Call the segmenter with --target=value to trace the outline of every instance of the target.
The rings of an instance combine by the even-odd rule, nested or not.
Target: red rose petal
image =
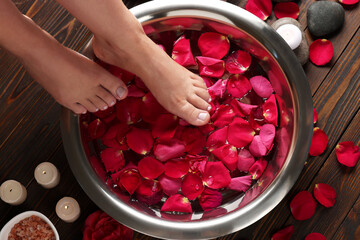
[[[114,119],[115,115],[114,112],[115,114],[115,108],[113,107],[109,107],[105,110],[100,110],[96,112],[94,112],[94,116],[95,115],[106,122],[108,121],[106,120],[110,120],[109,122]]]
[[[263,98],[269,98],[273,92],[273,88],[269,80],[262,76],[255,76],[249,79],[250,82],[252,87],[257,95]]]
[[[119,101],[116,105],[116,115],[119,120],[129,125],[135,123],[139,121],[141,117],[141,114],[142,102],[140,98],[129,97]]]
[[[305,240],[326,240],[326,237],[323,235],[319,233],[312,233],[308,234],[305,238]]]
[[[223,60],[215,59],[216,58],[204,57],[199,56],[197,57],[196,58],[198,63],[199,69],[199,74],[200,76],[204,76],[218,78],[222,77],[223,73],[224,75],[225,68],[225,64]]]
[[[192,53],[190,45],[190,41],[183,36],[181,36],[174,44],[172,52],[172,57],[176,62],[185,67],[192,66],[196,65],[196,62]]]
[[[225,144],[228,136],[228,126],[221,128],[211,133],[208,137],[206,142],[206,146],[209,152],[210,152],[219,147]]]
[[[198,46],[203,56],[212,58],[219,59],[223,58],[228,52],[230,47],[230,43],[227,37],[221,34],[212,32],[207,32],[200,35],[198,42]]]
[[[233,120],[235,116],[235,112],[233,110],[231,106],[227,105],[221,105],[211,117],[212,122],[213,120],[213,125],[219,128],[221,128],[231,123]]]
[[[211,87],[214,83],[213,79],[208,77],[202,77],[202,78],[204,81],[207,88]]]
[[[228,169],[224,166],[222,162],[218,161],[219,162],[207,162],[202,176],[203,178],[204,185],[209,187],[210,188],[214,189],[218,189],[226,187],[230,184],[231,180],[231,178]]]
[[[248,0],[245,6],[245,9],[258,17],[263,20],[265,20],[271,15],[272,11],[272,4],[271,0]]]
[[[317,123],[318,117],[316,109],[314,107],[314,124]]]
[[[259,179],[265,170],[267,166],[268,162],[265,160],[261,158],[260,158],[250,167],[249,172],[252,176],[252,179],[256,179],[255,180]]]
[[[253,140],[255,133],[255,132],[252,128],[248,122],[241,118],[235,118],[231,124],[229,124],[228,131],[228,140],[229,144],[233,145],[236,147],[241,148],[246,146]]]
[[[337,160],[342,164],[349,167],[354,167],[357,163],[359,161],[360,157],[359,147],[355,145],[352,141],[347,141],[337,144],[336,148],[336,152]]]
[[[258,107],[257,105],[252,105],[243,103],[235,99],[233,99],[231,103],[231,105],[237,116],[241,117],[245,116],[249,116],[252,110]]]
[[[145,94],[145,92],[141,89],[137,87],[138,86],[132,84],[128,86],[128,92],[127,97],[143,97]]]
[[[158,160],[154,158],[149,156],[144,158],[139,161],[138,166],[139,171],[142,177],[149,179],[154,179],[161,175],[164,171],[164,167],[163,163]]]
[[[186,155],[185,159],[189,162],[189,166],[190,166],[189,172],[198,173],[204,174],[206,164],[208,160],[208,158],[207,156],[193,155]]]
[[[201,194],[204,189],[204,186],[201,178],[198,174],[188,173],[184,178],[182,182],[181,189],[181,190],[185,197],[186,197],[190,200],[194,200],[195,199]]]
[[[253,156],[247,149],[243,148],[244,149],[240,149],[238,155],[238,161],[237,166],[238,170],[245,172],[248,172],[251,166],[255,163],[255,159]]]
[[[220,79],[219,80],[215,82],[212,86],[208,88],[209,93],[212,99],[221,98],[219,99],[223,98],[224,94],[227,89],[227,85],[228,79],[224,80]]]
[[[222,199],[222,195],[219,191],[208,188],[206,188],[202,193],[199,198],[199,203],[201,207],[204,211],[208,211],[213,209],[221,205]]]
[[[275,135],[275,126],[271,124],[264,124],[260,129],[259,135],[261,140],[268,150],[272,148],[273,142]]]
[[[252,89],[251,85],[249,81],[245,76],[237,74],[235,74],[230,77],[227,84],[227,92],[235,98],[241,98]]]
[[[90,156],[89,159],[89,161],[91,165],[94,170],[98,175],[105,183],[106,180],[106,173],[104,169],[104,167],[101,161],[95,156]]]
[[[251,56],[248,52],[239,50],[237,50],[227,57],[225,63],[226,69],[229,73],[234,74],[240,74],[246,71],[247,71],[250,66],[251,62]]]
[[[186,175],[189,171],[189,163],[183,159],[178,159],[174,160],[169,160],[165,163],[164,167],[166,168],[164,170],[166,171],[163,173],[169,177],[176,178],[180,178]]]
[[[311,144],[309,152],[310,157],[311,156],[317,156],[322,154],[325,150],[327,146],[328,142],[328,138],[325,132],[319,128],[317,127],[315,127],[313,131],[313,135]]]
[[[276,17],[280,19],[280,18],[289,17],[295,19],[297,19],[299,15],[300,9],[299,11],[299,7],[296,3],[292,2],[278,2],[274,7],[274,13]]]
[[[87,130],[88,130],[88,133],[91,139],[97,139],[101,137],[105,134],[106,130],[106,126],[103,121],[102,121],[98,118],[89,123]]]
[[[315,184],[314,191],[314,196],[317,201],[324,206],[328,208],[333,206],[335,204],[336,192],[330,185],[322,183],[317,183],[319,184]]]
[[[313,197],[312,198],[312,194],[307,191],[301,191],[294,197],[290,203],[290,207],[292,214],[296,220],[305,220],[309,219],[314,215],[316,208],[316,203]]]
[[[284,228],[280,230],[272,235],[271,240],[290,240],[291,237],[294,232],[294,226],[292,225],[289,226]]]
[[[244,192],[248,190],[252,182],[252,177],[251,175],[248,175],[244,176],[232,178],[230,183],[228,186],[229,189],[241,192]]]
[[[257,157],[261,157],[266,155],[268,151],[267,147],[264,144],[259,135],[255,135],[253,139],[249,146],[249,150],[253,156]]]
[[[339,2],[345,5],[353,5],[359,2],[359,0],[339,0]]]
[[[192,213],[191,203],[190,202],[187,198],[180,194],[176,194],[171,196],[165,201],[165,202],[161,208],[161,211],[176,212]]]
[[[143,105],[142,104],[141,115],[142,119],[146,122],[153,123],[155,123],[158,117],[163,113],[167,113],[167,111],[162,107],[151,93],[152,92],[148,92],[142,99]],[[151,109],[151,111],[148,110]]]
[[[333,53],[334,49],[332,44],[329,40],[325,39],[318,39],[316,40],[310,44],[309,49],[309,55],[310,61],[314,63],[316,65],[321,66],[325,65],[330,62],[333,56]]]
[[[125,144],[123,140],[128,130],[129,131],[130,130],[128,126],[129,125],[121,124],[114,124],[116,125],[112,125],[101,138],[103,144],[108,147],[117,148],[123,150],[127,150],[128,148],[126,144]],[[120,139],[120,143],[119,141]]]
[[[146,155],[151,149],[153,145],[154,141],[154,140],[150,131],[148,130],[133,127],[126,135],[126,137],[127,145],[135,152],[139,154]]]
[[[162,197],[163,197],[163,193],[161,185],[158,181],[146,179],[141,182],[141,183],[136,190],[136,197],[139,201],[149,205],[153,205],[161,201]]]
[[[117,77],[122,80],[125,84],[127,84],[134,79],[135,75],[132,73],[118,67],[111,65],[108,66],[108,71],[113,75]]]
[[[263,106],[263,115],[266,121],[276,126],[278,125],[278,110],[275,96],[273,93],[265,102]]]
[[[177,194],[181,187],[182,179],[169,177],[163,174],[159,177],[159,181],[162,187],[164,193],[169,196],[176,194]]]
[[[137,87],[145,92],[149,92],[149,91],[142,79],[140,77],[136,76],[134,80],[135,84]]]
[[[180,138],[185,144],[185,151],[191,154],[200,154],[203,150],[206,143],[206,136],[197,128],[190,127],[184,129]]]
[[[154,153],[155,157],[161,161],[166,161],[170,159],[181,157],[185,154],[185,146],[183,142],[177,139],[170,139],[166,140],[158,140],[155,145],[154,148]]]
[[[111,172],[116,171],[124,167],[125,163],[125,161],[123,153],[121,150],[113,148],[107,148],[103,150],[102,151],[100,155],[101,159],[104,164],[106,170]]]
[[[142,178],[141,177],[139,173],[136,169],[127,169],[129,170],[125,170],[120,176],[120,178],[119,182],[126,190],[131,196],[136,190],[141,183]]]
[[[214,150],[211,153],[224,163],[225,166],[231,171],[235,170],[237,166],[238,157],[237,148],[231,145],[227,144],[224,145]]]
[[[157,121],[153,124],[152,129],[152,135],[154,138],[169,139],[174,137],[179,121],[178,117],[172,114],[161,114],[157,119]]]

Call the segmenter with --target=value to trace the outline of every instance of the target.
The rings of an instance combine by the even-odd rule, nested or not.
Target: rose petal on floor
[[[87,128],[88,133],[91,139],[96,139],[100,138],[104,135],[106,131],[106,127],[105,123],[98,118],[89,123],[89,124]]]
[[[267,148],[262,141],[260,136],[259,135],[255,135],[253,139],[249,146],[249,150],[251,154],[255,157],[260,157],[264,156],[268,153],[268,149]]]
[[[271,240],[290,240],[292,235],[293,235],[294,231],[294,226],[292,225],[290,225],[278,231],[272,235]]]
[[[182,179],[169,177],[164,174],[162,174],[158,179],[162,187],[163,191],[166,195],[171,196],[177,194],[181,187]]]
[[[268,162],[265,159],[261,158],[257,160],[256,161],[251,167],[250,166],[249,172],[254,180],[255,180],[259,179],[265,170],[267,166]]]
[[[165,202],[161,208],[161,211],[174,212],[174,211],[177,212],[192,213],[191,203],[190,202],[187,198],[180,194],[176,194],[171,196],[165,201]]]
[[[336,150],[336,154],[338,162],[346,166],[350,167],[354,167],[357,163],[359,161],[360,157],[359,147],[355,145],[352,141],[345,141],[338,144],[337,143]]]
[[[206,32],[202,34],[201,35],[198,40],[198,46],[203,56],[212,58],[219,59],[223,58],[228,52],[230,47],[230,43],[228,38],[225,36],[221,34],[213,32]]]
[[[231,178],[231,181],[229,185],[228,184],[228,188],[235,191],[244,192],[248,190],[252,182],[252,177],[251,175],[248,175],[239,177]]]
[[[185,67],[192,66],[196,65],[196,62],[191,50],[190,41],[190,40],[185,38],[185,36],[181,36],[178,40],[175,41],[172,52],[172,58],[179,64]]]
[[[262,110],[263,108],[263,115],[266,121],[276,126],[278,125],[278,110],[276,101],[275,94],[272,94],[265,102],[263,105]]]
[[[235,170],[237,166],[238,156],[237,148],[229,144],[226,144],[222,146],[213,150],[211,153],[216,157],[223,162],[226,167],[231,171]]]
[[[314,189],[314,196],[317,201],[324,206],[328,208],[333,206],[335,203],[336,196],[336,192],[330,185],[322,183],[316,183]]]
[[[316,109],[314,107],[314,124],[316,124],[318,119],[318,117]]]
[[[263,98],[268,98],[272,95],[273,91],[273,88],[270,82],[267,78],[264,77],[259,75],[260,76],[255,76],[249,79],[251,85],[253,89],[257,95]]]
[[[274,13],[275,15],[278,19],[286,17],[297,19],[299,15],[300,11],[298,4],[297,4],[294,2],[278,2],[274,7]]]
[[[169,160],[165,163],[164,168],[165,166],[164,172],[165,170],[164,174],[169,177],[176,178],[181,178],[186,175],[189,171],[189,162],[183,159],[172,159],[174,160]]]
[[[326,240],[326,237],[323,235],[319,233],[312,233],[308,234],[305,238],[305,240]]]
[[[196,59],[198,63],[199,69],[199,74],[200,76],[204,76],[218,78],[222,77],[223,73],[224,75],[225,68],[225,64],[223,60],[207,57],[198,56]]]
[[[345,5],[353,5],[359,2],[359,0],[339,0],[339,2]]]
[[[227,187],[230,183],[231,182],[231,178],[228,170],[221,161],[216,161],[218,162],[207,162],[202,176],[204,185],[210,188],[214,189],[218,189]]]
[[[315,127],[313,131],[313,135],[311,144],[309,152],[310,157],[311,156],[317,156],[322,154],[325,150],[327,146],[328,142],[328,138],[325,132],[319,128],[317,127]]]
[[[146,155],[152,149],[154,141],[150,130],[142,129],[133,127],[126,135],[126,142],[130,149],[139,154]]]
[[[253,156],[247,149],[243,148],[239,150],[238,155],[238,159],[237,166],[238,170],[245,172],[248,172],[251,166],[255,163],[255,159]]]
[[[309,57],[311,62],[318,66],[322,66],[325,65],[330,62],[333,56],[334,49],[332,44],[329,40],[325,39],[317,39],[310,44],[309,49]]]
[[[297,220],[305,220],[309,219],[314,215],[316,208],[316,202],[309,191],[301,191],[294,197],[290,203],[290,207],[293,217]]]
[[[183,142],[177,139],[171,139],[163,140],[157,139],[157,140],[154,147],[154,153],[155,157],[161,161],[166,161],[170,159],[181,157],[186,154],[185,153],[185,146]]]
[[[146,178],[147,179],[155,179],[161,175],[164,171],[164,167],[163,163],[156,159],[150,156],[143,158],[138,162],[138,169],[142,177]]]
[[[219,79],[210,87],[208,87],[208,90],[210,95],[213,100],[217,98],[223,98],[224,94],[225,93],[227,89],[227,85],[228,79],[225,80]]]
[[[237,50],[228,56],[225,61],[226,70],[230,73],[233,74],[240,74],[246,71],[247,71],[251,64],[251,56],[248,52],[240,50]]]
[[[203,191],[205,187],[204,186],[201,177],[197,174],[192,173],[188,173],[184,178],[182,182],[181,189],[182,192],[184,196],[188,198],[189,200],[193,200],[197,198]]]
[[[157,119],[157,120],[152,126],[152,135],[154,138],[167,139],[173,138],[179,124],[179,118],[176,116],[172,114],[161,114]]]
[[[247,121],[241,118],[236,117],[230,125],[229,123],[228,132],[228,140],[229,144],[233,145],[236,147],[241,148],[246,146],[253,141],[254,135],[255,135],[255,131],[253,129]]]
[[[259,135],[261,140],[265,146],[268,150],[272,148],[273,143],[275,136],[275,126],[271,124],[264,124],[260,129]]]
[[[124,167],[125,163],[124,154],[123,156],[123,151],[113,148],[105,148],[105,149],[101,151],[100,157],[101,159],[104,164],[106,171],[108,171],[112,172],[117,171]]]
[[[225,126],[225,127],[218,129],[211,133],[208,137],[206,143],[206,148],[207,148],[209,152],[211,152],[215,149],[225,144],[228,136],[228,126]]]
[[[162,197],[163,197],[163,193],[161,185],[159,181],[147,179],[144,179],[141,183],[136,190],[136,197],[139,201],[149,205],[153,205],[156,204],[161,201]]]
[[[222,199],[222,195],[219,191],[208,188],[205,188],[205,189],[199,197],[199,203],[201,207],[204,211],[208,211],[213,209],[221,205]]]
[[[252,89],[251,85],[249,81],[245,76],[237,74],[235,74],[230,77],[227,84],[227,92],[235,98],[241,98]]]
[[[231,106],[227,105],[221,105],[215,112],[211,117],[211,121],[213,121],[213,125],[219,128],[221,128],[225,126],[230,124],[233,120],[235,116],[235,112],[233,110]]]
[[[272,4],[271,0],[248,0],[245,6],[245,9],[258,17],[263,20],[265,20],[271,15],[272,11]]]
[[[142,179],[140,175],[138,170],[134,169],[130,169],[123,171],[121,175],[120,176],[119,185],[120,183],[131,196],[136,190],[141,183]]]

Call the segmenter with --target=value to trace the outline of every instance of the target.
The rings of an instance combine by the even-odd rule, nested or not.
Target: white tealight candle
[[[60,180],[60,174],[58,170],[52,163],[48,162],[43,162],[36,167],[34,172],[34,176],[36,180],[39,184],[45,188],[49,189],[54,187],[57,186]]]
[[[282,36],[282,37],[288,44],[292,50],[296,49],[300,44],[302,40],[302,33],[300,29],[296,26],[293,24],[285,24],[283,25],[282,25],[276,30],[278,34]]]
[[[56,207],[56,213],[60,219],[61,219],[66,222],[70,223],[76,221],[80,215],[80,207],[78,203],[74,198],[69,197],[65,197],[61,199],[60,199],[57,204]]]
[[[14,180],[8,180],[3,183],[0,187],[0,196],[3,201],[9,204],[14,205],[19,205],[23,203],[26,199],[27,195],[27,191],[25,187],[20,183]]]

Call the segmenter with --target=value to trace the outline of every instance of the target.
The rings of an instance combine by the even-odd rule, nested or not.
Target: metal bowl
[[[185,239],[205,239],[214,238],[243,229],[261,218],[273,209],[284,197],[289,191],[300,174],[307,156],[311,141],[313,126],[313,113],[312,98],[307,80],[302,68],[294,54],[284,40],[270,27],[258,18],[246,11],[228,3],[216,0],[197,1],[183,0],[179,1],[157,0],[137,6],[131,10],[143,25],[146,33],[155,40],[162,32],[171,31],[180,32],[185,30],[206,31],[218,32],[226,35],[242,49],[252,54],[262,68],[268,75],[277,96],[280,122],[276,134],[277,145],[273,157],[265,171],[256,184],[244,194],[225,196],[222,206],[207,212],[195,212],[191,216],[178,214],[166,214],[160,213],[159,209],[148,207],[136,201],[130,201],[119,193],[114,192],[96,173],[89,162],[89,153],[83,149],[87,143],[82,141],[79,120],[79,116],[72,114],[69,110],[63,109],[61,122],[63,142],[71,169],[82,187],[91,199],[101,208],[115,219],[139,232],[160,238]]]

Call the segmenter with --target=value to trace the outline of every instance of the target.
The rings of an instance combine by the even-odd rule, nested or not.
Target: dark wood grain
[[[294,225],[296,231],[291,239],[303,239],[309,232],[320,232],[330,239],[336,240],[345,239],[360,239],[360,175],[359,163],[355,168],[342,167],[336,160],[335,147],[340,141],[350,140],[360,145],[360,8],[358,4],[354,8],[346,9],[346,19],[342,30],[337,34],[329,37],[334,46],[334,57],[327,66],[318,67],[309,62],[304,67],[313,95],[313,101],[319,115],[319,121],[317,125],[329,135],[328,147],[324,154],[318,157],[310,157],[294,187],[276,208],[256,223],[241,231],[218,238],[219,240],[260,239],[270,239],[272,234],[285,226]],[[9,179],[15,179],[27,187],[28,197],[24,204],[14,207],[0,201],[0,228],[15,215],[26,210],[37,210],[49,217],[59,231],[61,239],[76,240],[82,238],[82,229],[86,217],[98,208],[87,196],[76,181],[69,168],[63,148],[59,125],[60,106],[30,77],[15,57],[0,49],[0,183]],[[21,12],[27,15],[64,45],[76,50],[81,50],[91,37],[91,32],[53,0],[14,0]],[[330,184],[338,194],[335,206],[329,209],[318,204],[315,215],[307,221],[295,221],[290,212],[289,204],[294,195],[302,190],[313,191],[314,185],[320,182]],[[55,164],[61,173],[61,183],[54,189],[46,190],[35,182],[33,172],[38,163],[49,161]],[[75,222],[70,224],[62,221],[57,217],[54,210],[57,201],[64,196],[70,196],[76,198],[80,204],[82,211],[80,218]],[[316,0],[302,0],[297,2],[300,8],[299,20],[307,34],[309,43],[314,40],[307,30],[306,19],[306,9]],[[136,232],[134,239],[141,240],[157,239]],[[124,1],[129,8],[146,1],[136,0],[134,1]],[[243,6],[246,0],[228,0],[233,4]],[[271,24],[275,19],[273,15],[266,21]]]

